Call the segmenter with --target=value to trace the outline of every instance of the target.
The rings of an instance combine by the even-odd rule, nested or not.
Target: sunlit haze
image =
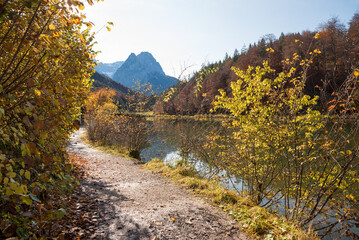
[[[107,0],[96,4],[92,7],[86,6],[85,12],[87,16],[87,20],[92,21],[95,25],[93,29],[97,31],[96,38],[97,44],[94,49],[102,52],[98,54],[97,60],[104,62],[125,61],[131,52],[138,54],[144,50],[150,52],[162,66],[166,74],[177,77],[185,67],[191,66],[190,71],[198,70],[203,63],[217,61],[223,59],[226,52],[231,56],[236,48],[240,51],[242,47],[258,41],[262,35],[273,34],[278,38],[281,33],[300,32],[304,30],[316,30],[323,23],[333,17],[337,17],[345,25],[359,9],[359,0],[277,0],[273,1],[263,0],[132,0]],[[109,21],[115,23],[109,33],[103,26]]]

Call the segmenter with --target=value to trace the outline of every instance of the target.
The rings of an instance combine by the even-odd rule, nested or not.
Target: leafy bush
[[[90,95],[90,100],[87,104],[87,109],[90,109],[86,117],[87,127],[87,133],[89,140],[99,143],[101,145],[116,145],[121,146],[126,149],[129,156],[139,159],[141,150],[147,145],[147,121],[143,116],[135,115],[128,115],[120,114],[117,107],[113,102],[114,90],[102,89]]]
[[[89,91],[89,81],[94,65],[94,53],[92,49],[92,41],[93,37],[88,30],[81,30],[86,23],[78,12],[84,6],[78,1],[65,1],[22,0],[18,1],[2,1],[0,15],[0,197],[0,238],[9,237],[16,235],[22,238],[35,238],[43,233],[39,232],[43,223],[57,218],[63,214],[56,210],[41,210],[41,203],[45,203],[53,190],[65,189],[72,182],[72,178],[67,174],[65,169],[71,169],[71,165],[66,162],[67,156],[65,148],[71,131],[76,128],[74,121],[78,118],[80,111]]]

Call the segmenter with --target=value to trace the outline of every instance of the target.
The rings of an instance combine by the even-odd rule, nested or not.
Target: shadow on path
[[[96,209],[94,209],[94,216],[89,216],[92,217],[98,218],[97,225],[98,228],[91,238],[94,239],[129,239],[133,240],[142,239],[150,239],[151,235],[149,229],[141,225],[128,216],[121,213],[120,206],[125,202],[133,202],[133,200],[126,197],[113,188],[111,190],[111,184],[102,181],[92,177],[88,177],[81,180],[81,189],[80,194],[84,195],[91,201],[95,202]]]

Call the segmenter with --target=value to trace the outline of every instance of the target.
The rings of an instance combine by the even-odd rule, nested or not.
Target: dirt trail
[[[183,189],[160,176],[143,169],[132,160],[111,155],[91,148],[83,143],[79,136],[86,130],[81,129],[72,136],[69,151],[87,159],[89,176],[82,181],[82,190],[92,199],[96,200],[95,219],[97,223],[97,229],[92,235],[92,239],[200,239],[249,239],[239,231],[234,222],[226,215]]]

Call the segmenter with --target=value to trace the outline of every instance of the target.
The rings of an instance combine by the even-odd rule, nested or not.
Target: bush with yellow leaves
[[[91,27],[90,23],[84,22],[84,16],[78,12],[85,7],[80,1],[67,1],[29,0],[9,1],[0,2],[0,220],[0,239],[17,236],[21,238],[36,238],[43,233],[35,231],[45,230],[46,223],[63,215],[63,211],[56,209],[41,210],[40,205],[45,203],[49,197],[51,191],[56,191],[69,187],[73,180],[66,172],[71,169],[71,165],[67,163],[66,145],[71,131],[77,127],[74,122],[78,117],[82,106],[89,92],[90,80],[94,65],[93,36],[88,29],[82,30],[84,25]]]
[[[118,146],[125,150],[127,155],[139,159],[141,150],[146,146],[147,142],[148,125],[146,120],[143,116],[131,114],[120,114],[118,108],[114,103],[115,92],[111,89],[101,89],[93,93],[92,93],[86,105],[87,112],[86,116],[87,132],[87,136],[89,140],[103,146]]]

